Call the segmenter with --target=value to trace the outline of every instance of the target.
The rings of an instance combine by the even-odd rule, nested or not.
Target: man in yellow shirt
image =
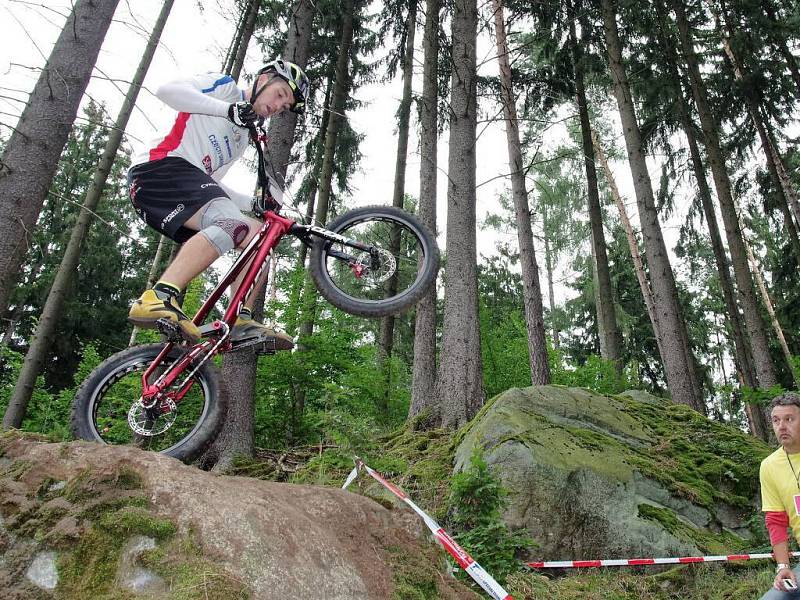
[[[800,539],[800,394],[788,392],[774,398],[770,406],[771,424],[781,446],[761,462],[760,473],[762,507],[777,566],[773,587],[760,600],[800,600],[800,590],[797,582],[800,577],[800,564],[793,571],[789,564],[789,555],[787,527],[791,527],[796,538]]]

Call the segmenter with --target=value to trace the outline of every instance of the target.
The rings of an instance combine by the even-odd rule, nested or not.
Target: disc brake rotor
[[[360,268],[359,273],[367,274],[370,280],[377,284],[381,283],[389,279],[396,271],[396,259],[390,251],[383,248],[376,248],[379,258],[376,265],[373,260],[373,255],[368,252],[362,252],[356,258],[356,265]]]
[[[169,398],[164,398],[152,409],[146,409],[140,401],[133,404],[128,413],[128,422],[131,429],[137,434],[141,436],[151,437],[161,434],[170,428],[174,423],[177,417],[177,407],[174,401]],[[158,415],[152,418],[152,410],[158,410]],[[165,412],[163,408],[169,409]]]

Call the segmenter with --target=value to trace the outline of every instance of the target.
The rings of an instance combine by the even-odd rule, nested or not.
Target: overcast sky
[[[199,10],[197,0],[176,0],[142,90],[126,131],[132,146],[147,140],[171,126],[174,113],[149,92],[164,81],[186,75],[218,70],[235,27],[235,14],[222,14],[231,3],[204,1],[205,9]],[[22,108],[21,102],[32,88],[69,11],[69,3],[64,0],[54,0],[44,5],[22,0],[0,0],[0,19],[3,42],[0,46],[0,65],[3,75],[0,93],[0,124],[13,124]],[[361,146],[363,157],[360,170],[350,183],[354,191],[353,204],[391,203],[396,145],[395,114],[401,93],[400,77],[391,82],[366,86],[357,91],[357,97],[368,105],[348,115],[354,129],[365,136]],[[104,43],[87,95],[104,102],[112,118],[116,117],[129,81],[139,61],[148,35],[161,7],[161,0],[122,0]],[[479,220],[497,207],[497,196],[509,186],[508,180],[497,176],[508,172],[505,132],[501,124],[479,125],[476,176]],[[445,232],[446,215],[448,132],[439,139],[438,219],[440,232]],[[419,161],[416,123],[412,123],[405,191],[417,197],[419,190]],[[497,71],[492,40],[485,36],[479,42],[478,59],[483,74],[492,75]],[[226,177],[226,183],[243,192],[251,191],[255,176],[241,164],[234,167]],[[252,44],[245,65],[244,77],[258,68],[265,58]],[[421,93],[422,29],[418,32],[414,91]],[[497,235],[481,231],[479,226],[479,253],[492,254]],[[623,191],[629,189],[627,169],[617,169]],[[559,285],[557,299],[563,301],[568,291]],[[515,233],[510,232],[505,239],[515,243]],[[544,264],[541,246],[539,264]],[[2,128],[3,135],[8,135],[8,128]]]

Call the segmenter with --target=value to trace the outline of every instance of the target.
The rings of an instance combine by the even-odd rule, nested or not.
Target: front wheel
[[[327,226],[328,231],[340,236],[336,240],[316,239],[311,257],[310,272],[318,290],[330,303],[348,313],[368,317],[380,317],[399,313],[417,303],[435,282],[439,265],[439,251],[433,234],[414,216],[401,209],[390,206],[367,206],[350,211],[338,217]]]
[[[165,454],[188,462],[199,456],[216,436],[221,426],[225,411],[225,396],[220,392],[218,371],[210,361],[203,364],[191,377],[191,385],[186,393],[181,395],[174,390],[165,390],[164,397],[151,408],[145,408],[139,401],[142,394],[142,377],[164,347],[163,344],[148,344],[127,349],[110,357],[93,370],[76,392],[72,410],[72,431],[76,438],[112,445],[131,445]],[[152,384],[168,366],[181,357],[183,350],[175,346],[149,377],[148,383]],[[190,367],[185,372],[187,376],[195,367]]]

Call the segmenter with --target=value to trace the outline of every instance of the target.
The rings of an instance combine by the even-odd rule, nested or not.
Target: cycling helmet
[[[295,113],[299,114],[303,114],[308,98],[310,84],[309,79],[300,67],[294,63],[283,60],[279,58],[268,63],[257,72],[253,85],[250,101],[251,105],[266,86],[256,91],[257,80],[260,75],[266,73],[273,73],[285,81],[290,87],[294,96],[294,103],[290,110]]]

